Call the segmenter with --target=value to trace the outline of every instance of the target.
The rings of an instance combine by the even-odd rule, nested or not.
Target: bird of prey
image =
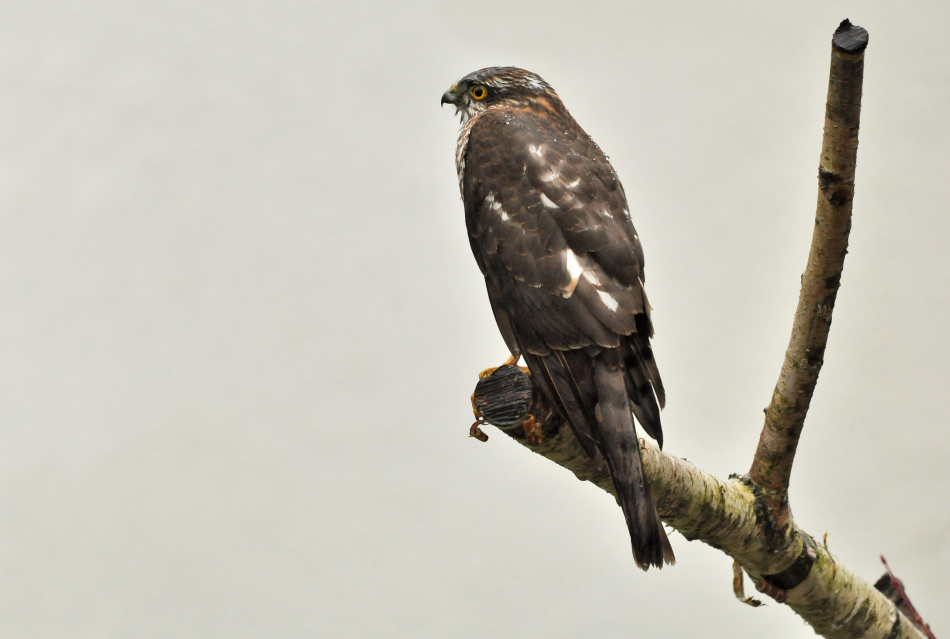
[[[653,332],[644,284],[644,257],[620,181],[604,153],[571,116],[554,90],[538,75],[515,67],[494,67],[476,71],[461,79],[442,95],[441,103],[454,105],[462,123],[456,154],[456,165],[471,248],[484,278],[496,322],[515,363],[522,356],[540,390],[571,426],[589,456],[601,455],[607,464],[630,532],[634,560],[641,569],[675,562],[672,548],[656,511],[644,473],[633,416],[662,448],[660,410],[666,398],[650,344]]]

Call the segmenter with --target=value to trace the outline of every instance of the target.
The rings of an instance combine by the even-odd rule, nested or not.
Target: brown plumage
[[[470,73],[443,95],[441,103],[452,103],[463,118],[456,161],[472,251],[485,280],[496,322],[512,355],[523,357],[541,391],[571,425],[589,456],[601,454],[608,464],[629,529],[635,561],[642,569],[675,562],[673,552],[654,506],[643,471],[633,415],[662,448],[660,410],[666,398],[650,344],[652,333],[650,309],[643,286],[644,257],[619,180],[604,153],[573,119],[553,89],[537,75],[514,67],[495,67]]]

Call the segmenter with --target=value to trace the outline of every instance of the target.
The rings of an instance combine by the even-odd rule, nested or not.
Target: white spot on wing
[[[541,201],[544,206],[548,208],[555,209],[559,208],[557,204],[556,204],[543,193],[540,196]]]
[[[571,280],[567,288],[562,294],[565,298],[569,298],[573,293],[584,270],[581,265],[575,253],[569,248],[562,252],[565,254],[565,266],[571,278]]]
[[[579,278],[583,272],[583,270],[579,262],[575,253],[569,249],[565,249],[566,259],[566,267],[573,280],[575,280]]]
[[[500,213],[501,221],[508,221],[512,218],[503,209],[500,203],[496,201],[493,193],[489,192],[485,198],[485,202],[489,204],[490,208],[495,211]]]
[[[567,183],[567,187],[572,189],[579,185],[581,180],[580,177],[579,177],[569,183]]]
[[[541,175],[540,179],[545,182],[551,182],[557,180],[559,177],[559,173],[556,169],[551,169],[551,170]]]
[[[619,307],[618,302],[610,295],[604,291],[598,290],[597,292],[600,298],[608,308],[612,311],[616,311]]]
[[[543,160],[546,145],[544,144],[536,146],[532,144],[528,147],[530,152]]]
[[[583,274],[585,279],[593,285],[596,286],[600,286],[601,282],[595,272],[591,269],[586,269]]]

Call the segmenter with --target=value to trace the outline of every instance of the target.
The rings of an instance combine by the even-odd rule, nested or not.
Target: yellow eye
[[[470,90],[470,95],[476,100],[483,100],[488,94],[487,88],[481,85],[475,85]]]

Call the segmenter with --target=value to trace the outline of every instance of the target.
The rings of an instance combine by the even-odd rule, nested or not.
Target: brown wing
[[[498,325],[513,353],[521,352],[541,389],[567,419],[591,457],[599,451],[607,462],[630,533],[634,558],[641,568],[675,562],[673,551],[655,509],[644,474],[632,415],[662,444],[658,399],[663,403],[663,390],[650,347],[649,306],[643,288],[643,255],[619,180],[603,153],[564,110],[495,109],[480,115],[470,130],[462,184],[471,247],[485,278]]]
[[[620,182],[602,151],[566,113],[557,118],[546,112],[498,110],[484,113],[472,129],[466,151],[466,167],[462,183],[466,217],[473,252],[486,281],[498,325],[510,348],[514,343],[524,354],[547,355],[554,351],[621,347],[627,362],[626,381],[634,413],[647,432],[662,442],[658,408],[666,399],[649,343],[652,330],[643,282],[643,253]]]

